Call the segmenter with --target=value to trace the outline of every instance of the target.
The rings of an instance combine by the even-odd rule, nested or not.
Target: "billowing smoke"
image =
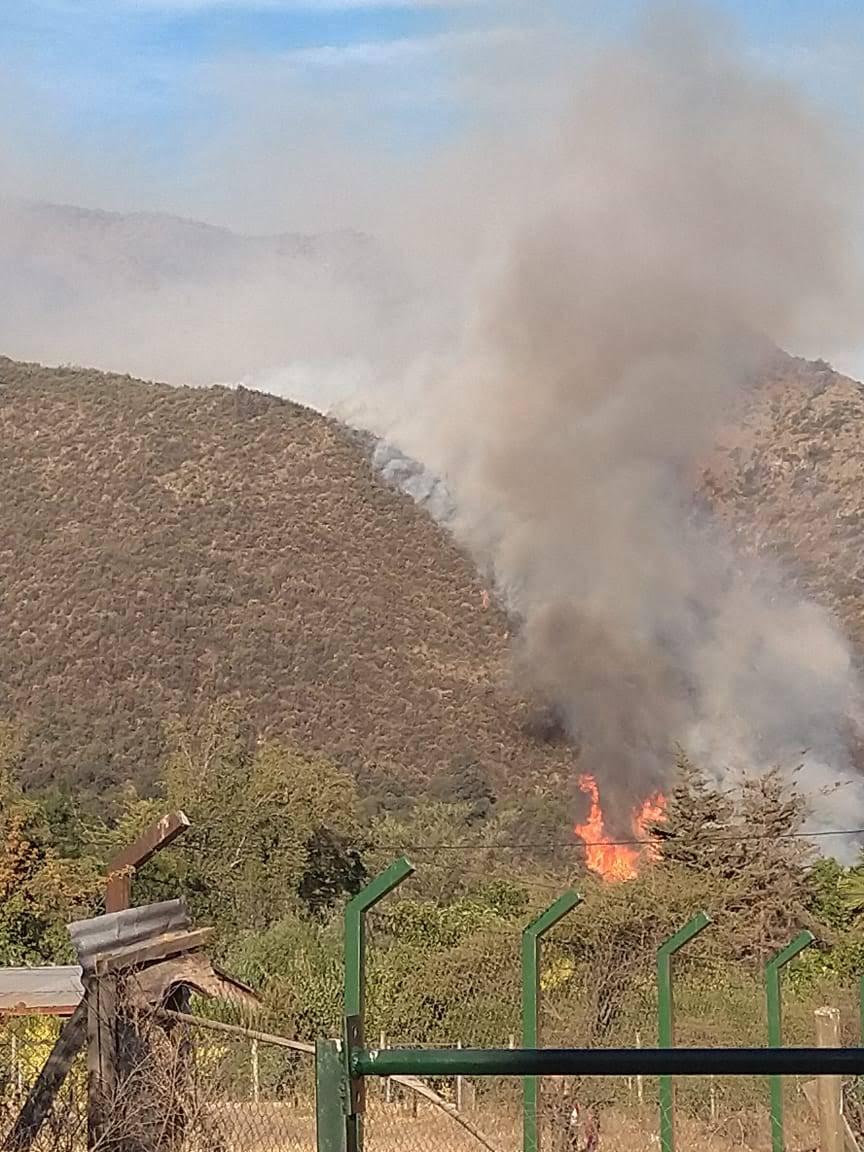
[[[847,736],[860,699],[846,644],[830,616],[784,590],[777,574],[745,562],[693,506],[692,461],[709,445],[721,416],[756,376],[777,345],[798,341],[842,315],[849,287],[847,263],[855,192],[850,165],[838,141],[789,89],[751,69],[720,29],[677,14],[652,19],[636,43],[597,60],[579,80],[566,116],[502,189],[483,274],[461,348],[430,390],[438,404],[433,434],[423,437],[458,505],[458,532],[489,567],[523,623],[516,662],[520,683],[552,705],[582,749],[583,764],[627,811],[669,774],[677,741],[721,776],[738,766],[806,765],[805,784],[815,791],[852,773]],[[850,789],[814,802],[823,818],[835,807],[849,823]]]

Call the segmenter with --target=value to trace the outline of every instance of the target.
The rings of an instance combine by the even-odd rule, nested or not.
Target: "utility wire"
[[[664,842],[673,844],[679,837],[673,833],[664,833],[654,838],[615,839],[590,841],[579,838],[564,842],[509,842],[486,844],[397,844],[375,845],[378,850],[395,852],[402,851],[455,851],[478,852],[494,850],[531,850],[560,848],[579,849],[588,847],[615,846],[662,846]],[[810,832],[733,834],[729,835],[702,835],[699,842],[743,842],[773,840],[813,839],[837,836],[864,836],[864,827],[828,830]]]

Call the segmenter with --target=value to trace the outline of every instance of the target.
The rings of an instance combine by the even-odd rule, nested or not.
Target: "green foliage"
[[[321,758],[305,757],[288,746],[254,740],[236,705],[215,707],[197,724],[174,726],[171,735],[171,751],[164,770],[161,801],[143,800],[130,791],[125,795],[118,823],[101,833],[103,855],[108,856],[135,836],[165,808],[185,810],[193,825],[169,852],[158,856],[135,883],[139,897],[155,898],[182,890],[195,917],[227,934],[238,930],[263,929],[298,910],[323,915],[343,896],[357,892],[367,879],[361,853],[364,838],[353,781],[345,772]]]
[[[565,1044],[623,1044],[654,1040],[656,948],[701,908],[715,921],[675,962],[680,1043],[763,1042],[761,965],[766,954],[807,925],[832,947],[808,951],[787,974],[785,1011],[789,1036],[806,1043],[817,1002],[848,1003],[864,963],[864,941],[856,892],[863,871],[816,858],[797,834],[807,810],[802,797],[776,773],[740,782],[731,792],[722,791],[682,756],[670,795],[668,819],[651,829],[659,855],[631,882],[610,885],[572,866],[578,854],[499,846],[506,836],[519,837],[506,804],[481,816],[467,793],[458,803],[436,800],[403,812],[365,816],[346,771],[284,744],[256,739],[238,704],[225,704],[173,729],[157,798],[142,798],[130,787],[121,792],[112,823],[87,824],[60,793],[25,797],[14,780],[20,743],[10,731],[0,732],[0,897],[0,963],[35,962],[69,955],[65,924],[75,909],[92,909],[99,897],[103,863],[168,808],[182,807],[193,828],[143,870],[135,885],[138,900],[184,895],[197,922],[219,928],[218,957],[227,968],[262,992],[273,1026],[304,1040],[339,1033],[342,995],[341,915],[345,901],[404,848],[418,847],[418,874],[369,916],[368,1027],[393,1042],[504,1045],[519,1029],[519,956],[521,929],[567,886],[577,886],[585,900],[543,944],[544,1042]]]
[[[245,931],[227,947],[223,961],[232,972],[262,992],[274,1018],[285,1027],[287,1034],[306,1039],[339,1033],[342,997],[342,942],[337,919],[326,925],[288,915],[261,931]]]
[[[66,921],[86,912],[95,901],[97,880],[93,861],[64,858],[53,843],[50,823],[39,803],[24,796],[13,776],[20,744],[15,733],[7,727],[0,727],[0,964],[13,965],[57,962],[69,956],[69,943],[65,928]]]
[[[723,789],[681,754],[665,820],[650,827],[663,861],[685,874],[705,877],[711,882],[707,902],[730,954],[742,959],[765,957],[784,945],[804,926],[822,932],[814,904],[811,873],[815,850],[802,834],[808,811],[805,796],[776,769],[760,775],[745,775]]]
[[[864,865],[850,870],[843,877],[842,883],[839,887],[838,897],[842,910],[849,915],[857,917],[864,911]]]

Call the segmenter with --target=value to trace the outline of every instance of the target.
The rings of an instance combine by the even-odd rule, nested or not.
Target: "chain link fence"
[[[311,1152],[315,1149],[314,1056],[311,1044],[294,1046],[268,1030],[267,1012],[251,1013],[245,1005],[191,998],[181,1014],[129,1010],[121,1014],[117,1030],[116,1085],[102,1112],[106,1121],[90,1148],[131,1152]],[[62,1022],[54,1017],[0,1017],[0,1147],[4,1146],[22,1107],[56,1041]],[[88,1147],[87,1056],[83,1050],[76,1058],[32,1147],[33,1152],[84,1152]]]
[[[49,1015],[0,1015],[0,1148],[5,1147],[7,1139],[26,1099],[49,1055],[64,1021]],[[74,1062],[43,1124],[37,1140],[32,1146],[33,1152],[82,1152],[86,1147],[87,1123],[87,1083],[85,1058],[82,1053]]]

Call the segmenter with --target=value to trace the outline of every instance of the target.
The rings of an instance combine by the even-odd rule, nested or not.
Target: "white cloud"
[[[448,51],[489,47],[493,45],[525,40],[526,34],[522,28],[498,27],[459,32],[447,32],[419,37],[404,37],[388,40],[360,41],[344,45],[328,45],[290,50],[281,54],[280,59],[286,63],[299,66],[332,67],[359,65],[378,65]]]

